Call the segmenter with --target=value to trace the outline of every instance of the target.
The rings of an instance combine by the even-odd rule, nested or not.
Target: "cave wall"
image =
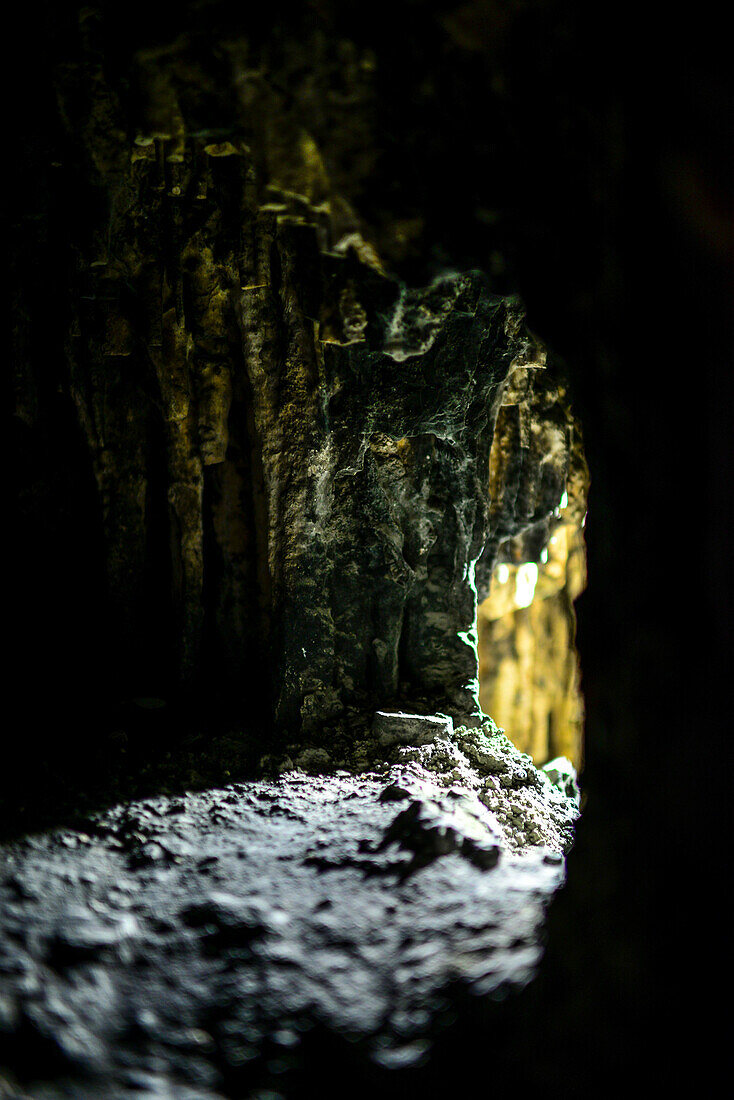
[[[576,601],[586,587],[586,551],[584,534],[589,490],[589,472],[585,457],[581,426],[573,410],[566,371],[554,356],[542,353],[530,367],[516,369],[504,390],[490,453],[490,538],[479,566],[480,602],[478,608],[480,699],[482,709],[507,730],[514,743],[539,763],[564,755],[580,769],[583,762],[583,704],[582,674],[576,649]],[[492,563],[488,576],[483,568],[485,560]]]
[[[119,58],[112,49],[109,24],[100,12],[85,8],[69,31],[74,49],[52,71],[61,159],[51,162],[61,194],[80,188],[82,208],[61,202],[55,217],[70,219],[56,258],[67,276],[56,334],[64,349],[55,382],[72,410],[90,494],[88,522],[100,541],[111,665],[120,690],[156,697],[197,693],[274,722],[281,731],[326,737],[331,726],[361,728],[379,705],[449,713],[458,723],[479,715],[476,609],[502,542],[520,534],[540,552],[550,537],[548,522],[566,486],[573,431],[566,390],[526,324],[517,298],[496,293],[489,275],[439,268],[425,287],[410,288],[382,265],[378,246],[394,256],[393,238],[383,221],[369,227],[353,210],[372,168],[367,141],[375,136],[373,54],[346,42],[337,63],[327,55],[323,28],[308,32],[315,59],[307,72],[294,68],[297,50],[290,37],[181,38]],[[44,383],[32,353],[18,338],[19,415],[27,428],[42,432],[47,421],[33,399]],[[20,290],[19,330],[39,324],[38,307],[27,285]],[[501,435],[492,449],[494,426],[501,407]]]
[[[423,1078],[425,1088],[473,1066],[504,1086],[581,1097],[613,1087],[716,1086],[728,1023],[718,1004],[730,977],[712,919],[731,829],[730,734],[732,468],[731,275],[731,69],[719,7],[703,4],[694,13],[552,2],[533,5],[478,2],[453,6],[407,3],[367,23],[360,6],[313,4],[287,28],[296,71],[302,43],[341,74],[320,132],[355,136],[328,159],[331,178],[359,175],[355,204],[375,233],[379,256],[413,286],[427,285],[441,265],[485,268],[497,293],[521,290],[535,331],[568,362],[594,482],[585,534],[592,582],[578,603],[578,629],[586,708],[585,811],[569,863],[569,885],[551,911],[549,940],[541,975],[516,1008],[463,1003]],[[24,414],[10,429],[19,494],[11,513],[13,591],[22,606],[9,623],[11,684],[23,704],[22,730],[8,739],[5,774],[14,788],[33,776],[80,720],[89,696],[115,663],[99,566],[102,526],[86,444],[64,387],[70,242],[95,214],[95,196],[80,168],[58,174],[68,142],[56,124],[55,65],[79,57],[76,24],[59,5],[27,4],[14,13],[22,24],[7,58],[8,146],[13,152],[10,246]],[[216,5],[181,4],[138,12],[109,5],[105,45],[115,75],[139,48],[164,48],[176,34],[232,36],[236,18]],[[694,598],[682,597],[681,532],[692,530],[699,567]],[[374,105],[362,111],[352,85],[373,72]],[[291,79],[267,92],[297,104]],[[209,78],[199,114],[224,84]],[[29,748],[19,769],[8,762],[22,741]],[[321,28],[323,46],[315,52],[309,25]]]
[[[546,561],[499,566],[493,575],[491,593],[478,609],[480,701],[482,710],[509,732],[513,743],[541,764],[561,755],[569,758],[577,769],[582,769],[584,709],[579,658],[576,649],[576,624],[575,601],[585,587],[585,544],[573,524],[560,524],[551,537]],[[528,564],[536,566],[537,576],[532,593],[525,578]]]

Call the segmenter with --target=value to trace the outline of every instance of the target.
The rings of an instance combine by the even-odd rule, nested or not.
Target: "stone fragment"
[[[384,802],[399,801],[410,798],[410,791],[404,787],[396,783],[392,783],[384,788],[379,797],[379,802]]]
[[[553,785],[559,789],[567,798],[572,799],[579,807],[581,799],[576,769],[568,758],[560,756],[546,763],[542,769]]]
[[[497,835],[488,828],[481,805],[477,804],[480,816],[470,810],[468,799],[452,800],[455,805],[447,805],[441,800],[433,798],[417,798],[412,800],[407,808],[399,813],[384,833],[381,848],[395,842],[412,853],[412,861],[408,870],[412,871],[428,865],[438,858],[458,851],[482,871],[495,867],[501,855]]]
[[[90,910],[78,909],[69,912],[59,924],[49,944],[48,959],[54,968],[62,968],[98,959],[102,953],[110,949],[119,951],[124,942],[136,933],[137,925],[134,917],[128,914],[124,914],[112,920],[100,921]]]
[[[423,716],[401,712],[377,711],[374,716],[372,730],[381,744],[386,746],[398,744],[419,746],[433,742],[439,735],[448,736],[453,732],[453,723],[451,718],[444,715]]]

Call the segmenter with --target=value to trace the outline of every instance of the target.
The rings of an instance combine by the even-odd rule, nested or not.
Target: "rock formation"
[[[202,204],[201,235],[222,248],[202,260],[200,314],[220,308],[206,275],[251,236],[252,222],[228,214],[242,202],[242,141],[255,161],[255,209],[279,216],[319,209],[333,250],[346,261],[350,243],[366,266],[394,274],[406,287],[429,288],[435,278],[481,268],[493,295],[521,294],[533,329],[568,362],[594,480],[587,534],[591,585],[578,605],[585,705],[584,814],[576,833],[566,886],[552,905],[541,972],[526,991],[500,1004],[453,989],[446,996],[449,1024],[422,1069],[375,1073],[329,1030],[304,1041],[304,1094],[326,1095],[322,1070],[382,1097],[454,1092],[478,1078],[506,1094],[579,1098],[637,1088],[650,1094],[694,1083],[697,1094],[716,1094],[729,1031],[720,1003],[727,967],[706,899],[720,879],[731,829],[732,503],[731,238],[731,65],[722,9],[621,12],[562,0],[409,0],[382,8],[346,0],[312,0],[289,7],[195,0],[141,6],[109,0],[84,5],[16,4],[4,56],[11,305],[16,322],[17,413],[8,428],[16,495],[5,518],[14,557],[5,578],[12,605],[5,621],[8,726],[3,744],[3,824],[20,831],[47,809],[55,825],[62,788],[73,813],[98,803],[97,783],[122,759],[148,795],[222,780],[203,760],[213,740],[242,747],[247,719],[260,745],[267,650],[262,627],[270,603],[264,482],[246,372],[237,366],[240,389],[211,398],[209,411],[169,425],[146,347],[147,301],[153,350],[162,345],[160,292],[179,303],[177,188],[197,147],[213,188]],[[91,264],[122,250],[115,211],[131,209],[125,179],[134,152],[151,183],[140,206],[139,238],[152,289],[126,273],[107,284],[132,312],[130,374],[118,373],[124,357],[96,360],[95,384],[77,407],[71,394],[70,363],[82,390],[95,345],[76,336],[76,318],[103,318],[111,293],[90,301]],[[50,1019],[73,1045],[88,1018],[83,986],[64,1022],[51,969],[27,965],[34,934],[21,879],[5,894],[11,962],[26,1001],[18,1016],[2,1005],[0,1024],[13,1058],[30,1051],[27,1070],[39,1075],[39,1046],[57,1064],[64,1051],[43,1028]],[[145,519],[143,573],[110,563],[129,595],[112,601],[100,492],[79,413],[109,384],[108,438],[128,429],[127,469],[146,503],[131,493],[129,515],[105,520],[112,535]],[[202,447],[202,610],[184,586],[177,518],[189,509],[181,486],[196,484],[195,470],[170,473],[176,431],[218,434],[229,402],[227,453]],[[503,569],[490,631],[511,652],[537,611],[517,606],[538,567],[537,592],[543,587],[542,549],[508,528],[496,548]],[[70,878],[83,868],[82,850],[57,841],[47,900],[105,901],[107,845],[94,843],[98,885]],[[484,698],[512,696],[513,723],[542,745],[542,720],[515,706],[514,684],[532,685],[529,646],[524,667],[482,659]],[[165,744],[157,732],[164,708],[133,711],[131,696],[171,698],[181,669],[201,686],[205,708],[176,709]],[[204,327],[199,394],[220,385],[221,329]],[[149,1018],[132,1022],[145,1042],[207,1040],[200,1034],[161,1029]],[[244,346],[236,312],[229,316],[224,378]],[[99,911],[59,950],[93,948]],[[238,718],[211,732],[226,679]],[[156,842],[149,820],[136,812],[123,832]],[[481,598],[498,576],[489,556],[476,567]],[[187,636],[202,639],[184,655],[182,606],[192,609]],[[681,566],[691,531],[694,593]],[[180,763],[179,783],[161,773],[165,756]],[[233,244],[204,225],[238,226]],[[513,410],[500,413],[493,440],[501,439]],[[252,281],[231,270],[233,297]],[[370,947],[357,929],[362,974]],[[466,866],[455,852],[433,867]],[[213,915],[225,932],[231,916],[225,906]],[[166,940],[145,914],[138,927]],[[109,348],[129,347],[122,325]],[[130,1087],[150,1091],[157,1082],[142,1077]]]
[[[586,585],[586,557],[584,535],[589,479],[580,426],[572,411],[564,372],[552,356],[544,357],[533,368],[514,371],[503,394],[490,459],[490,543],[485,554],[494,565],[479,608],[478,621],[482,709],[508,730],[515,744],[541,763],[563,754],[580,767],[583,755],[583,702],[575,640],[576,621],[574,603]]]
[[[551,537],[548,523],[565,489],[573,436],[567,398],[514,297],[496,294],[480,272],[438,272],[427,286],[411,288],[384,269],[375,244],[395,252],[385,225],[372,234],[351,207],[371,166],[351,159],[370,117],[372,71],[369,51],[304,77],[273,41],[239,38],[219,43],[183,39],[125,57],[124,77],[111,63],[108,22],[85,8],[74,32],[75,54],[54,70],[64,153],[56,171],[84,195],[66,250],[65,361],[56,385],[71,398],[86,445],[81,465],[94,476],[88,511],[99,530],[119,679],[149,685],[144,693],[168,696],[182,691],[230,701],[236,716],[256,710],[288,735],[329,738],[331,729],[363,729],[377,706],[404,705],[424,713],[445,712],[458,722],[479,717],[476,580],[485,592],[500,548],[521,536],[534,561]],[[38,368],[19,347],[20,413],[34,426]],[[351,81],[349,109],[334,108],[336,79]],[[28,325],[39,322],[36,304],[20,294]],[[295,106],[280,81],[295,87]]]

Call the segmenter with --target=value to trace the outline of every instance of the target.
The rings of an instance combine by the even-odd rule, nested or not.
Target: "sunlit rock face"
[[[494,421],[505,381],[513,366],[531,356],[534,342],[524,328],[518,302],[490,295],[480,274],[450,277],[425,290],[411,291],[354,267],[349,312],[334,313],[341,326],[327,336],[320,323],[303,317],[299,284],[284,284],[290,343],[285,362],[262,348],[263,313],[246,298],[243,310],[246,362],[254,395],[256,425],[263,444],[264,479],[268,496],[272,639],[277,671],[276,710],[279,724],[315,733],[326,722],[360,721],[383,702],[401,701],[463,721],[478,717],[474,568],[488,535],[488,463]],[[362,321],[358,334],[347,327],[358,305]],[[341,259],[331,269],[341,281],[345,276]]]
[[[515,744],[541,764],[557,756],[567,756],[578,768],[583,758],[583,702],[575,640],[574,602],[586,585],[585,546],[583,532],[589,481],[579,426],[574,418],[561,369],[541,358],[531,375],[528,369],[516,372],[507,384],[491,453],[492,539],[497,548],[486,598],[479,604],[478,623],[482,709],[504,727]]]
[[[518,593],[525,594],[517,579],[524,566],[498,565],[489,597],[479,607],[480,697],[482,709],[508,731],[513,743],[540,763],[562,754],[579,766],[582,760],[583,714],[579,664],[575,648],[575,617],[573,601],[583,588],[584,548],[578,532],[569,524],[558,527],[549,546],[546,566],[540,563],[532,603],[518,602]]]

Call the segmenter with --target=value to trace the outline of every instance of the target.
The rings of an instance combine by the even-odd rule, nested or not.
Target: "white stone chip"
[[[374,716],[372,728],[373,733],[382,745],[393,745],[397,744],[419,746],[431,743],[439,736],[449,736],[453,731],[453,723],[450,717],[443,715],[424,716],[395,711],[377,711]]]

